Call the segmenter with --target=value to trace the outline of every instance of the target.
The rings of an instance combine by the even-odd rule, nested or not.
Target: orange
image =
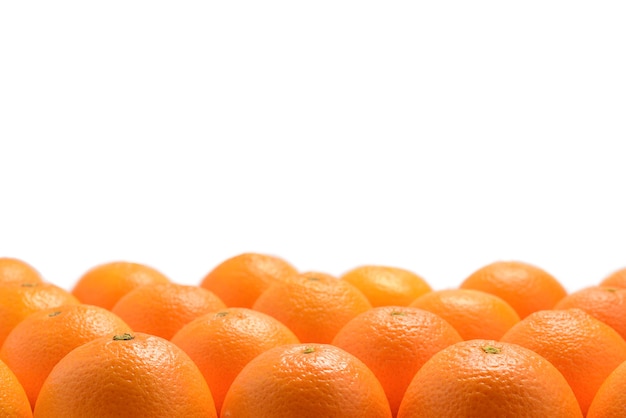
[[[132,290],[142,285],[154,283],[167,283],[171,281],[167,277],[157,270],[149,266],[138,263],[123,261],[116,261],[99,265],[92,268],[82,275],[75,284],[72,290],[72,294],[78,298],[82,303],[95,305],[103,307],[110,310],[120,298]]]
[[[450,345],[462,341],[461,336],[453,327],[438,315],[418,308],[385,306],[374,308],[360,314],[347,323],[335,336],[332,343],[357,357],[371,369],[384,388],[394,417],[397,412],[401,400],[407,387],[415,374],[428,359],[437,352]]]
[[[200,285],[215,293],[219,297],[230,307],[252,307],[258,296],[274,282],[297,272],[296,268],[283,259],[276,256],[256,253],[243,253],[223,261],[218,265],[203,278]]]
[[[520,320],[519,314],[505,301],[496,295],[481,291],[469,289],[443,289],[427,293],[413,301],[411,306],[427,310],[440,316],[452,325],[465,340],[474,339],[499,339],[510,328]]]
[[[355,268],[343,274],[340,279],[348,281],[362,291],[371,303],[373,307],[384,306],[407,306],[416,298],[432,290],[431,286],[420,276],[408,270],[396,267],[373,265],[363,265]]]
[[[354,418],[391,418],[391,411],[382,386],[370,369],[356,357],[333,345],[321,344],[291,344],[276,347],[263,352],[248,363],[236,377],[226,395],[222,409],[221,418],[310,418],[331,417]]]
[[[24,390],[17,378],[4,362],[0,361],[0,416],[4,418],[32,418],[32,411],[28,399]]]
[[[222,403],[225,395],[235,377],[249,361],[266,350],[280,345],[299,343],[297,337],[283,324],[271,316],[246,308],[229,308],[224,310],[199,317],[183,327],[171,340],[186,352],[201,370],[211,390],[218,414],[220,413]]]
[[[111,310],[129,324],[134,331],[152,334],[169,340],[183,326],[192,320],[204,314],[226,308],[225,304],[215,294],[208,290],[197,286],[184,285],[175,283],[154,283],[136,288],[120,298]]]
[[[101,337],[77,347],[60,360],[44,382],[34,409],[34,417],[40,418],[131,417],[170,418],[175,417],[217,417],[210,390],[196,365],[181,349],[163,338],[141,333],[128,333],[109,337]]]
[[[586,418],[623,418],[626,410],[626,392],[624,389],[626,386],[626,362],[624,362],[614,370],[601,385],[596,394],[588,410]]]
[[[626,268],[622,268],[615,271],[610,274],[600,281],[599,285],[604,286],[626,288]]]
[[[626,360],[626,342],[614,329],[580,309],[575,308],[560,310],[545,310],[536,312],[523,319],[515,325],[502,337],[500,341],[521,345],[536,352],[548,360],[561,372],[572,388],[584,414],[586,412],[600,385],[617,366]]]
[[[11,330],[28,315],[39,310],[73,304],[79,304],[80,302],[66,290],[53,284],[45,282],[31,283],[8,283],[0,284],[0,347]]]
[[[460,342],[443,349],[431,357],[416,374],[409,386],[401,403],[397,418],[484,417],[515,418],[582,418],[583,416],[572,390],[557,369],[549,362],[536,353],[523,347],[491,340],[475,339]]]
[[[275,283],[262,293],[254,304],[253,309],[271,315],[289,327],[296,335],[301,342],[330,343],[338,331],[350,320],[359,314],[373,308],[362,292],[350,283],[326,274],[306,273],[299,275],[292,276],[283,281]]]
[[[525,263],[517,261],[498,261],[480,268],[464,280],[459,287],[463,288],[479,290],[494,294],[503,299],[513,307],[521,318],[525,317],[535,311],[553,308],[555,304],[567,294],[566,290],[558,280],[541,268]]]
[[[29,264],[17,258],[5,257],[0,257],[0,283],[13,282],[30,282],[28,283],[42,282],[43,280],[39,272]]]
[[[568,295],[559,302],[555,307],[555,309],[579,308],[615,329],[626,340],[626,288],[622,288],[603,286],[590,286],[576,291]]]
[[[0,351],[0,357],[11,369],[15,374],[24,388],[33,408],[42,384],[56,363],[75,347],[99,337],[108,335],[112,336],[118,333],[130,332],[130,328],[118,317],[106,309],[90,305],[78,304],[38,311],[29,315],[21,322],[14,327],[7,337]]]

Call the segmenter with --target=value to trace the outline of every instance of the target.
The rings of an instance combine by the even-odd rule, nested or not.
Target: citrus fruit
[[[490,293],[471,289],[442,289],[427,293],[414,300],[410,306],[420,308],[434,313],[440,316],[453,326],[465,340],[474,339],[499,339],[506,331],[520,320],[519,314],[502,298]]]
[[[384,306],[407,306],[416,298],[432,290],[431,286],[420,276],[408,270],[396,267],[376,265],[363,265],[355,268],[341,275],[340,279],[348,281],[364,293],[373,307]]]
[[[479,290],[494,294],[503,299],[513,307],[521,318],[525,317],[535,311],[553,308],[555,304],[567,294],[566,290],[556,278],[539,267],[518,261],[498,261],[479,268],[463,281],[460,286],[462,288]]]
[[[253,305],[253,309],[271,315],[283,323],[292,330],[301,342],[330,343],[336,334],[346,323],[357,315],[372,308],[368,300],[358,289],[348,282],[336,278],[326,274],[307,273],[292,276],[274,284],[261,294]]]
[[[583,418],[581,410],[571,389],[562,375],[551,363],[533,351],[517,345],[504,343],[493,340],[474,339],[464,341],[448,346],[431,357],[416,374],[406,391],[396,418],[485,417],[514,418]]]
[[[215,294],[208,290],[200,287],[175,283],[153,283],[136,288],[121,297],[111,310],[131,326],[134,331],[155,335],[169,340],[180,328],[192,320],[204,314],[226,308],[225,304]]]
[[[624,362],[612,371],[601,385],[591,403],[587,413],[586,418],[623,418],[626,410],[626,392],[624,389],[626,386],[626,362]]]
[[[326,344],[290,344],[276,347],[263,352],[249,362],[235,378],[224,399],[220,418],[276,418],[280,417],[317,418],[321,417],[368,418],[391,417],[391,411],[383,388],[370,369],[356,357],[335,346]]]
[[[7,365],[0,360],[0,416],[4,418],[32,418],[32,410],[25,392],[17,378]]]
[[[229,308],[221,311],[204,315],[195,319],[180,329],[174,336],[171,341],[185,351],[196,364],[204,376],[211,390],[218,414],[220,413],[222,402],[227,391],[235,377],[251,359],[269,349],[280,345],[300,343],[295,334],[275,318],[257,311],[246,308]]]
[[[599,285],[604,286],[626,288],[626,268],[621,268],[613,272],[600,281]]]
[[[24,282],[31,283],[42,282],[43,280],[39,272],[29,264],[19,259],[10,257],[0,257],[0,283],[13,282]]]
[[[135,288],[145,284],[158,283],[169,283],[170,279],[157,270],[150,266],[139,263],[124,261],[115,261],[98,265],[90,269],[81,276],[75,284],[72,290],[72,294],[78,298],[82,303],[100,306],[110,310],[121,297]]]
[[[571,309],[538,311],[528,316],[515,325],[502,337],[500,341],[521,345],[538,353],[552,363],[563,375],[573,389],[584,415],[601,384],[614,369],[626,359],[626,342],[614,329],[580,309]]]
[[[354,355],[366,364],[373,372],[382,385],[388,398],[394,417],[405,391],[417,371],[435,353],[452,344],[463,340],[458,332],[441,317],[433,313],[417,308],[398,306],[384,306],[371,309],[358,315],[346,324],[333,339],[332,344]]]
[[[126,333],[110,337],[101,337],[79,346],[71,351],[57,363],[42,385],[34,410],[34,417],[40,418],[131,417],[169,418],[174,417],[217,417],[211,393],[200,371],[190,358],[177,346],[162,338],[142,333]]]
[[[91,305],[77,304],[37,311],[31,314],[13,328],[7,337],[0,350],[0,357],[13,371],[24,388],[33,408],[41,385],[56,363],[74,348],[82,344],[102,336],[113,335],[130,331],[129,326],[116,315],[103,308]]]
[[[6,337],[12,329],[28,315],[39,310],[73,304],[79,304],[80,302],[66,290],[51,283],[44,282],[28,283],[11,282],[0,284],[0,346],[2,345]]]
[[[250,308],[259,296],[270,284],[287,276],[298,273],[296,268],[282,258],[273,255],[254,253],[242,253],[221,262],[202,279],[200,286],[208,289],[221,298],[228,307],[243,307]]]

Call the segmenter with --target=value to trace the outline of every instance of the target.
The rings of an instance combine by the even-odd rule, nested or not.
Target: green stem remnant
[[[125,333],[120,335],[115,335],[113,338],[114,341],[125,340],[131,340],[135,338],[134,335],[133,335],[129,333]]]
[[[306,347],[303,351],[304,354],[309,354],[315,352],[315,348],[313,347]]]
[[[497,354],[501,352],[501,349],[490,345],[488,345],[483,347],[482,348],[482,349],[485,353],[490,354]]]
[[[55,311],[47,315],[50,317],[54,317],[62,313],[60,312],[62,311]]]

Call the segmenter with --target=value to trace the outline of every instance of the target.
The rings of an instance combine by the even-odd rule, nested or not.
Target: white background
[[[423,276],[435,289],[456,286],[475,269],[496,260],[515,259],[538,265],[556,276],[570,291],[594,283],[626,264],[626,8],[622,2],[481,1],[373,2],[314,1],[124,2],[4,2],[0,3],[0,256],[15,256],[32,264],[49,280],[69,289],[85,270],[103,262],[122,259],[152,265],[178,282],[194,284],[222,260],[248,250],[281,256],[300,269],[339,274],[360,264],[384,264],[407,268]]]

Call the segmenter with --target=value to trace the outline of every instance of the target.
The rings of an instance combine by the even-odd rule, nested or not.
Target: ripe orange
[[[465,340],[474,339],[499,339],[509,329],[520,320],[519,315],[508,303],[501,298],[493,294],[481,291],[469,289],[443,289],[427,293],[413,301],[410,306],[420,308],[434,313],[440,316],[452,325]]]
[[[626,288],[626,268],[622,268],[613,272],[600,281],[600,286],[608,286],[613,287]]]
[[[591,403],[586,416],[588,418],[623,418],[626,410],[626,392],[624,389],[626,386],[626,362],[624,362],[614,370],[601,385]]]
[[[38,311],[29,315],[10,332],[0,350],[0,357],[11,369],[15,374],[24,388],[33,408],[40,389],[43,382],[57,362],[74,348],[82,344],[102,336],[112,336],[119,333],[129,332],[130,328],[124,321],[106,309],[90,305],[78,304]]]
[[[0,361],[0,416],[4,418],[32,418],[32,411],[25,392],[17,378],[4,362]]]
[[[418,297],[432,290],[431,286],[420,276],[408,270],[396,267],[373,265],[363,265],[355,268],[343,274],[340,279],[348,281],[362,291],[364,295],[368,298],[373,307],[384,306],[407,306]]]
[[[277,418],[281,417],[316,418],[322,417],[363,418],[391,417],[391,411],[382,386],[368,367],[356,357],[333,345],[319,344],[292,344],[283,345],[267,350],[250,361],[236,377],[226,395],[222,408],[221,418]]]
[[[194,319],[204,314],[217,311],[226,308],[225,303],[209,290],[196,286],[185,285],[174,283],[154,283],[136,288],[120,298],[111,310],[131,326],[134,331],[155,335],[169,340],[180,328]]]
[[[149,266],[138,263],[123,261],[116,261],[99,265],[92,268],[82,275],[75,284],[72,290],[72,294],[78,298],[82,303],[100,306],[110,310],[121,297],[132,290],[142,285],[154,283],[167,283],[171,280],[157,270]]]
[[[202,279],[200,286],[204,287],[213,292],[219,297],[230,307],[252,307],[258,296],[274,282],[297,272],[296,268],[283,259],[272,255],[253,253],[243,253],[225,260],[219,264]]]
[[[289,327],[295,334],[301,342],[330,343],[336,334],[346,323],[357,315],[372,308],[366,297],[355,287],[350,283],[325,274],[306,273],[289,277],[280,282],[276,282],[260,295],[254,304],[253,309],[271,315]]]
[[[57,363],[42,386],[34,410],[34,417],[40,418],[129,417],[169,418],[174,417],[217,417],[216,411],[209,388],[197,367],[189,357],[177,346],[162,338],[141,333],[134,333],[98,338],[75,348]]]
[[[332,344],[337,346],[354,355],[366,364],[373,372],[382,385],[389,401],[392,413],[395,416],[405,391],[415,374],[428,359],[437,352],[450,345],[462,341],[461,336],[453,327],[438,315],[418,308],[385,306],[371,309],[358,315],[346,324],[333,339]]]
[[[573,390],[584,414],[587,410],[600,385],[614,369],[626,359],[626,342],[614,329],[580,309],[575,308],[560,310],[545,310],[536,312],[523,319],[502,336],[501,341],[521,345],[538,353],[552,363],[563,375]]]
[[[57,307],[64,305],[79,304],[80,302],[66,290],[51,283],[44,282],[32,283],[20,283],[12,282],[0,284],[0,346],[3,344],[6,337],[13,328],[27,316],[32,313],[43,309]]]
[[[489,340],[475,339],[454,344],[440,351],[431,357],[416,374],[409,386],[401,403],[397,418],[484,417],[519,418],[582,418],[583,416],[574,394],[564,378],[552,364],[536,353],[521,346]]]
[[[485,266],[474,272],[461,283],[460,288],[480,290],[494,294],[503,299],[513,307],[521,318],[525,317],[535,311],[553,308],[555,304],[567,294],[566,290],[558,280],[544,270],[526,263],[515,261],[498,261]]]
[[[560,309],[579,308],[615,329],[626,340],[626,288],[622,288],[603,286],[591,286],[583,288],[569,294],[556,305],[554,309]]]
[[[0,283],[13,282],[24,282],[31,283],[42,282],[43,280],[39,272],[29,264],[17,258],[5,257],[0,257]]]
[[[266,350],[280,345],[299,343],[297,337],[283,324],[271,316],[246,308],[229,308],[218,312],[204,315],[190,322],[174,335],[171,341],[185,351],[197,365],[204,376],[211,390],[218,414],[220,413],[223,400],[226,393],[235,377],[249,361]]]

